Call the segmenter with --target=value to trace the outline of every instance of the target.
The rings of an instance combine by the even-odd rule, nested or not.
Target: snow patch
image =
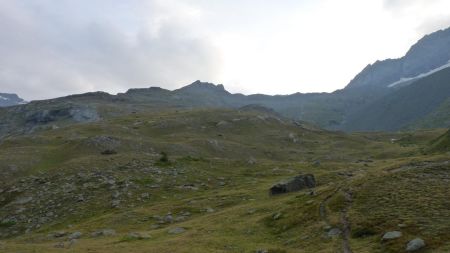
[[[423,78],[437,72],[446,68],[450,67],[450,61],[449,59],[448,63],[437,68],[429,71],[425,73],[420,74],[414,77],[406,78],[402,78],[399,80],[395,82],[388,85],[387,87],[391,88],[398,85],[403,83],[412,81],[414,80]]]
[[[8,100],[10,99],[0,96],[0,100]]]

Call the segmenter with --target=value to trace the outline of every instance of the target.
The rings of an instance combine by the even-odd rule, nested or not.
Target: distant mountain
[[[398,89],[368,104],[355,113],[350,115],[342,128],[349,131],[389,131],[410,128],[428,123],[427,127],[437,127],[450,126],[450,67],[442,70],[421,79],[407,86]]]
[[[21,98],[16,94],[4,93],[0,93],[0,107],[4,107],[16,105],[23,104],[27,102]]]
[[[370,64],[365,68],[348,84],[346,88],[374,86],[385,88],[392,87],[392,84],[415,78],[446,65],[450,66],[450,28],[438,31],[428,35],[419,40],[416,44],[411,47],[404,57],[397,59],[389,59],[375,62],[374,64]]]
[[[66,124],[95,121],[114,116],[144,111],[167,109],[224,108],[255,108],[272,110],[282,117],[309,122],[326,129],[348,131],[395,131],[405,129],[450,127],[450,28],[427,35],[417,42],[403,58],[380,61],[367,67],[352,80],[346,88],[330,93],[317,93],[268,96],[260,94],[248,95],[230,93],[221,85],[198,81],[173,91],[157,87],[134,89],[114,95],[102,92],[94,92],[41,101],[34,101],[26,105],[0,109],[0,136],[16,132],[29,132],[41,127],[53,127],[54,122]],[[7,106],[25,103],[17,95],[0,94],[0,106]]]

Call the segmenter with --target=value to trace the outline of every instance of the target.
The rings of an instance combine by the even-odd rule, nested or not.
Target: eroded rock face
[[[314,188],[316,184],[315,180],[314,175],[310,174],[306,174],[304,175],[300,175],[290,179],[284,182],[281,182],[276,184],[270,188],[270,194],[272,195],[276,195],[291,192],[299,191],[303,189],[312,188]]]
[[[26,114],[26,123],[30,125],[45,124],[59,120],[66,119],[71,119],[77,122],[91,122],[95,121],[99,119],[99,115],[95,109],[87,107],[72,107],[68,107],[62,108],[46,109],[37,111],[31,111]]]

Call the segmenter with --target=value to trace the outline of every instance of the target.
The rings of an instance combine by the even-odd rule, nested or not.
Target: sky
[[[402,57],[411,46],[424,35],[450,26],[450,1],[444,0],[224,0],[0,0],[0,92],[16,93],[27,100],[44,99],[99,90],[115,94],[129,89],[156,86],[168,89],[176,89],[198,80],[222,84],[232,93],[290,94],[297,92],[329,92],[345,87],[352,78],[367,65],[377,60]]]

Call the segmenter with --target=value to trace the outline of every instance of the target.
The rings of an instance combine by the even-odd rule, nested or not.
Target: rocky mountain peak
[[[449,63],[450,59],[450,27],[430,34],[425,36],[410,48],[406,55],[398,59],[388,59],[370,64],[366,67],[348,84],[346,88],[351,88],[368,86],[375,87],[385,88],[394,83],[402,79],[415,77],[433,70]]]
[[[4,107],[17,105],[26,103],[26,101],[21,98],[16,94],[6,93],[0,93],[0,107]]]
[[[182,92],[197,93],[205,93],[203,92],[210,93],[215,92],[215,93],[219,92],[220,93],[228,93],[222,84],[215,85],[215,84],[207,82],[203,82],[199,80],[197,80],[191,84],[183,87],[177,90],[178,91]]]

